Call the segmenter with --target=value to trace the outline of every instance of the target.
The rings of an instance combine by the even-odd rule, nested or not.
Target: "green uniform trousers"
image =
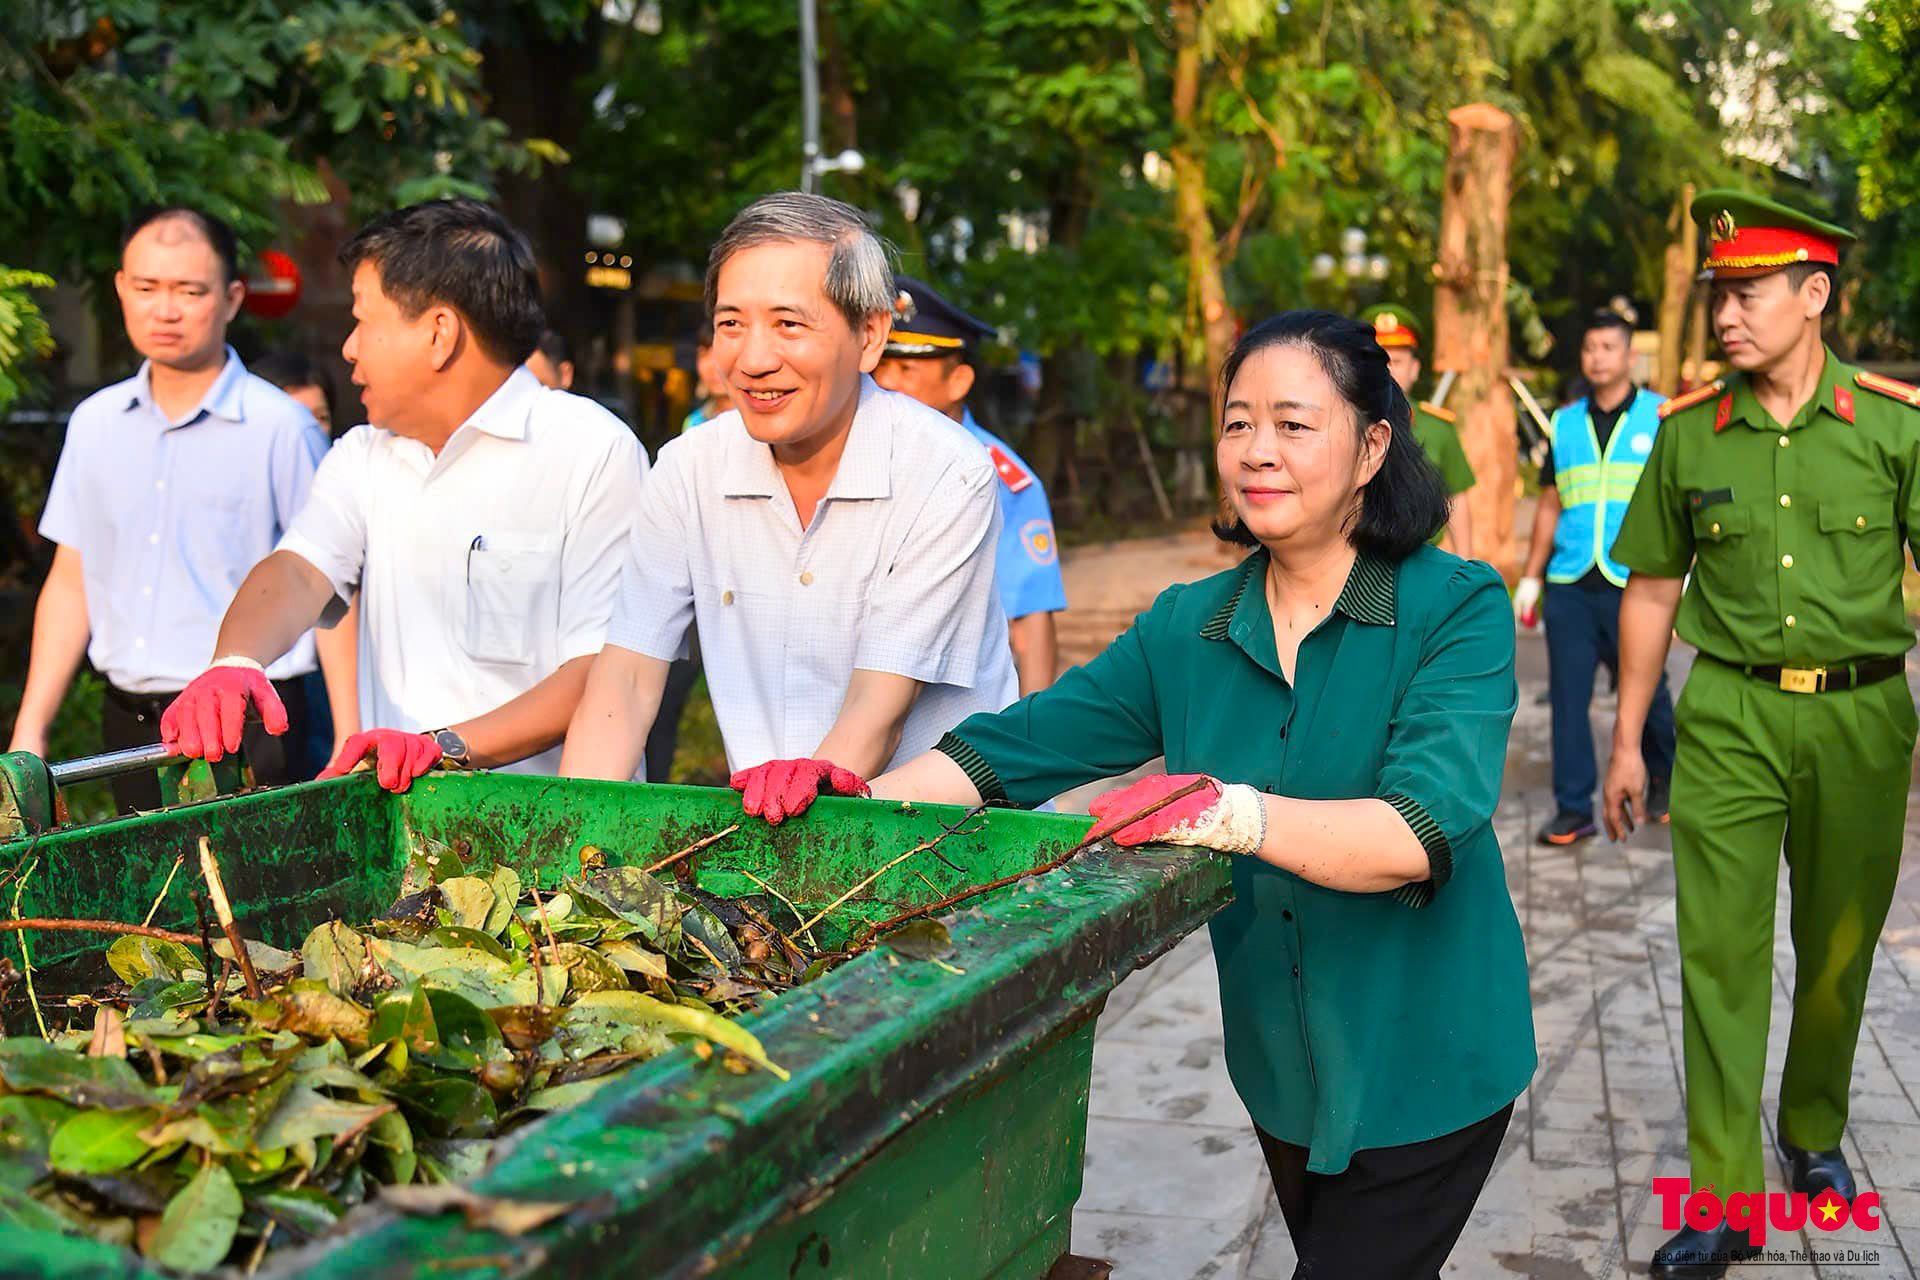
[[[1677,888],[1677,929],[1682,968],[1685,1071],[1692,1181],[1696,1188],[1711,1184],[1720,1196],[1764,1191],[1760,1110],[1771,1000],[1777,876],[1782,848],[1788,864],[1795,982],[1779,1115],[1780,1134],[1788,1142],[1814,1152],[1839,1148],[1848,1113],[1851,1073],[1873,954],[1890,905],[1900,862],[1916,732],[1916,712],[1906,679],[1895,677],[1849,691],[1796,695],[1704,658],[1694,664],[1677,709],[1678,745],[1672,789],[1672,839]]]

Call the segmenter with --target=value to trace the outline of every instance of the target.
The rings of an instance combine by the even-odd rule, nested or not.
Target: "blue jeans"
[[[1623,591],[1616,587],[1592,588],[1571,584],[1549,584],[1545,589],[1543,612],[1549,660],[1553,790],[1559,812],[1592,815],[1599,780],[1589,711],[1597,669],[1603,664],[1618,677],[1619,609]],[[1649,780],[1665,783],[1672,775],[1675,747],[1674,709],[1663,671],[1647,716],[1641,742]]]

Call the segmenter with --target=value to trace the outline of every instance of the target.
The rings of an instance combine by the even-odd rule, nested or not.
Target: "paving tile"
[[[1129,1120],[1163,1120],[1227,1127],[1249,1128],[1251,1122],[1227,1074],[1223,1054],[1215,1041],[1206,1037],[1181,1046],[1123,1039],[1118,1034],[1096,1039],[1092,1079],[1093,1114]]]
[[[1208,1219],[1097,1212],[1077,1210],[1072,1227],[1072,1250],[1080,1255],[1111,1260],[1114,1280],[1233,1280],[1242,1275],[1246,1256],[1251,1252],[1251,1237],[1244,1222],[1236,1219]]]
[[[1093,1117],[1089,1120],[1084,1185],[1079,1206],[1090,1211],[1215,1219],[1237,1218],[1243,1225],[1256,1207],[1255,1178],[1265,1167],[1251,1126],[1221,1127]]]

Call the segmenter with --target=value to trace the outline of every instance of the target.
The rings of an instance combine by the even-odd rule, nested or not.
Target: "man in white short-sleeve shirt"
[[[822,197],[780,192],[737,215],[714,249],[706,278],[716,362],[725,370],[735,409],[664,447],[643,495],[619,607],[567,738],[562,774],[617,779],[633,776],[659,702],[669,661],[684,654],[687,626],[697,621],[708,684],[736,786],[748,792],[749,809],[776,818],[803,810],[820,788],[858,795],[864,778],[927,748],[968,714],[1007,706],[1018,694],[1004,618],[993,584],[998,508],[991,460],[938,413],[870,380],[889,331],[892,281],[885,247],[851,207]]]
[[[370,756],[383,786],[399,791],[436,763],[549,774],[613,606],[646,463],[634,436],[592,400],[546,388],[522,364],[543,328],[534,259],[523,237],[491,207],[457,199],[412,206],[369,223],[341,252],[353,275],[355,329],[343,347],[371,419],[338,441],[317,473],[309,500],[275,551],[249,574],[220,628],[215,661],[168,710],[162,734],[185,754],[218,758],[250,699],[271,729],[277,717],[257,673],[301,628],[338,619],[356,588],[360,599],[358,690],[362,723],[382,726],[350,737],[322,777],[337,776]]]

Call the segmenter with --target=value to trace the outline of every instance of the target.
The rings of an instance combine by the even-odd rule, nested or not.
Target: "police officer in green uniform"
[[[1434,535],[1433,542],[1466,558],[1472,555],[1471,519],[1465,494],[1475,484],[1475,475],[1460,443],[1455,414],[1437,405],[1422,401],[1413,403],[1412,434],[1440,472],[1450,499],[1447,525]],[[1387,353],[1390,373],[1409,399],[1422,370],[1419,327],[1411,310],[1391,302],[1369,308],[1359,317],[1374,328],[1376,341]]]
[[[1901,855],[1916,719],[1901,656],[1914,642],[1902,603],[1903,548],[1920,532],[1920,390],[1845,365],[1821,341],[1821,319],[1831,300],[1845,230],[1740,191],[1703,192],[1692,208],[1711,236],[1712,320],[1732,373],[1671,402],[1613,551],[1632,572],[1621,603],[1619,709],[1602,807],[1615,839],[1643,818],[1642,729],[1673,629],[1701,651],[1680,698],[1672,818],[1692,1184],[1727,1198],[1764,1192],[1760,1109],[1770,1009],[1776,881],[1783,846],[1788,866],[1796,978],[1777,1125],[1777,1149],[1793,1190],[1853,1199],[1854,1183],[1841,1151],[1851,1070],[1874,948],[1888,911]],[[1758,1251],[1725,1224],[1710,1231],[1688,1227],[1653,1254],[1654,1277],[1713,1277]]]

